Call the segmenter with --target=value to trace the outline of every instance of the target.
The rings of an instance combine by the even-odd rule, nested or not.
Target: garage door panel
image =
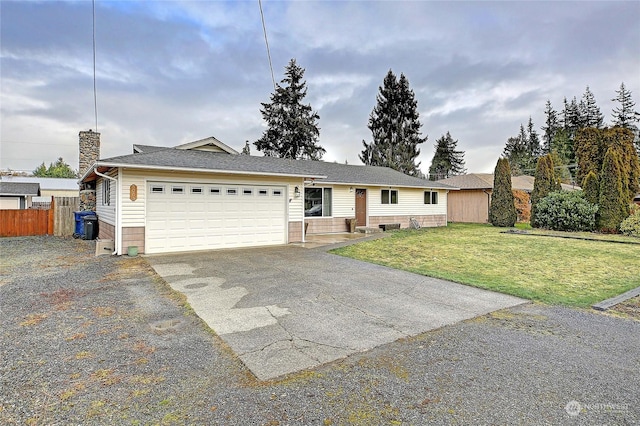
[[[190,184],[178,182],[149,183],[146,222],[146,252],[152,253],[266,245],[286,243],[286,200],[284,187],[272,186],[225,185],[216,183]],[[165,191],[154,191],[150,189],[154,187],[164,186]],[[184,188],[183,192],[174,192],[172,188]],[[194,192],[194,186],[203,190]]]

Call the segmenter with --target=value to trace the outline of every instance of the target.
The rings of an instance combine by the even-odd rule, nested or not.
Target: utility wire
[[[92,16],[93,48],[93,88],[94,102],[95,124],[95,130],[98,134],[98,119],[97,100],[96,77],[96,42],[95,19],[95,0],[92,0]]]
[[[269,64],[271,75],[272,81],[274,88],[274,92],[276,89],[276,84],[274,76],[273,68],[269,45],[267,35],[266,27],[264,17],[261,0],[258,0],[259,4],[264,35]]]

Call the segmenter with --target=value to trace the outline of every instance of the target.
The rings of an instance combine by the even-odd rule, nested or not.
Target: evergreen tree
[[[596,102],[595,97],[591,91],[590,92],[589,86],[587,86],[581,102],[583,106],[583,116],[584,122],[582,123],[584,127],[588,127],[603,128],[603,116]]]
[[[494,183],[489,212],[489,220],[494,226],[505,227],[513,227],[517,219],[517,212],[515,207],[514,196],[512,191],[511,172],[509,162],[506,158],[500,158],[497,163],[494,173]]]
[[[551,155],[548,154],[539,158],[537,163],[534,182],[534,187],[531,196],[531,218],[530,222],[532,227],[539,227],[539,224],[537,220],[537,213],[536,206],[539,201],[550,193],[557,190],[557,180],[554,171],[554,164]]]
[[[277,85],[269,103],[260,103],[264,107],[260,110],[268,128],[254,144],[256,148],[267,156],[271,156],[283,158],[319,160],[327,150],[318,145],[319,131],[318,124],[319,116],[310,106],[302,103],[307,93],[306,83],[303,79],[305,70],[296,64],[295,58],[291,60],[285,68],[285,78]]]
[[[633,142],[633,134],[630,130],[619,127],[604,129],[588,128],[578,131],[576,138],[576,156],[578,164],[578,170],[577,174],[578,182],[583,183],[586,176],[591,171],[596,175],[601,186],[600,192],[602,196],[602,186],[603,178],[602,173],[605,155],[610,148],[615,149],[622,173],[622,183],[628,203],[640,189],[640,165]]]
[[[551,152],[555,152],[564,164],[572,164],[575,160],[575,155],[573,147],[573,141],[570,136],[564,128],[559,128],[556,132],[552,141]]]
[[[599,199],[600,187],[596,173],[592,170],[588,172],[588,173],[582,183],[582,189],[585,199],[592,204],[599,204]]]
[[[640,164],[636,150],[633,143],[634,135],[630,129],[626,129],[619,127],[615,127],[604,130],[604,143],[607,148],[614,147],[619,155],[620,164],[622,172],[622,184],[627,193],[627,201],[630,202],[640,189]]]
[[[628,91],[623,83],[621,83],[620,88],[617,92],[617,97],[611,100],[619,102],[619,107],[614,107],[612,117],[613,125],[629,129],[634,133],[634,142],[637,153],[640,157],[640,130],[637,124],[640,120],[640,113],[634,110],[635,103],[632,98],[631,91]]]
[[[422,174],[419,168],[420,163],[415,161],[420,152],[418,145],[425,142],[428,137],[421,137],[419,117],[414,92],[410,89],[408,79],[401,73],[399,80],[390,69],[383,81],[376,98],[377,103],[370,115],[368,126],[372,133],[373,139],[371,143],[363,142],[364,147],[359,157],[362,162],[367,165],[386,166],[413,176],[421,176]]]
[[[617,96],[611,100],[618,102],[619,106],[614,108],[612,114],[612,121],[613,125],[633,130],[637,130],[635,123],[637,123],[640,116],[634,109],[635,103],[632,99],[631,92],[627,90],[623,82],[620,86],[619,90],[616,91]]]
[[[429,169],[429,176],[431,180],[444,179],[453,176],[466,173],[464,157],[465,152],[456,150],[458,141],[453,139],[448,131],[447,133],[437,140],[435,146],[435,153]]]
[[[602,131],[595,128],[585,128],[579,130],[576,134],[574,145],[576,158],[578,166],[576,174],[577,182],[582,183],[587,174],[592,171],[598,176],[602,168],[603,159],[607,148],[604,140]]]
[[[558,117],[557,112],[553,108],[550,101],[547,100],[544,113],[546,118],[545,121],[545,126],[541,127],[544,132],[543,137],[543,141],[542,152],[545,154],[550,153],[552,150],[553,141],[557,133],[561,128]]]
[[[74,178],[78,177],[76,172],[64,161],[62,157],[59,157],[55,163],[50,163],[49,168],[46,167],[44,162],[33,171],[33,176],[40,177],[65,178]]]
[[[533,161],[537,161],[537,159],[540,155],[541,151],[540,139],[534,127],[533,122],[531,116],[529,119],[527,129],[527,143],[528,141],[527,149],[528,153]]]
[[[622,221],[629,216],[629,205],[628,192],[623,186],[623,174],[620,155],[614,147],[610,147],[607,151],[605,155],[601,173],[598,219],[598,226],[601,231],[606,232],[617,232]]]
[[[530,174],[534,171],[536,162],[540,152],[540,141],[536,131],[534,129],[533,123],[531,118],[529,118],[527,129],[521,124],[520,127],[520,132],[518,136],[509,138],[505,147],[502,155],[509,160],[511,171],[514,176],[525,174]]]
[[[586,118],[585,116],[586,110],[584,102],[578,103],[574,96],[570,103],[567,103],[566,97],[564,100],[564,106],[562,124],[567,135],[572,141],[578,129],[585,128]]]

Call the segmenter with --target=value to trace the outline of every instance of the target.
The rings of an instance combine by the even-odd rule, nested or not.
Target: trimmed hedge
[[[596,227],[596,213],[599,206],[589,203],[583,196],[582,191],[562,192],[553,192],[539,201],[536,208],[539,227],[547,229],[562,231],[593,231]]]
[[[631,212],[630,216],[623,220],[620,226],[620,230],[622,234],[626,235],[640,238],[640,206],[634,204],[631,208]]]

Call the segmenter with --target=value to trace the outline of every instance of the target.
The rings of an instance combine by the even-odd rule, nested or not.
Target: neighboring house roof
[[[40,185],[37,183],[28,183],[10,182],[6,182],[2,181],[0,184],[0,196],[40,196]]]
[[[59,178],[37,177],[29,176],[31,177],[21,176],[2,176],[0,179],[2,182],[21,183],[36,183],[40,185],[40,190],[44,191],[55,190],[66,190],[64,191],[78,190],[77,178]]]
[[[493,189],[493,175],[486,173],[481,174],[479,173],[473,173],[471,174],[459,175],[437,181],[445,184],[455,186],[461,189]]]
[[[461,189],[493,189],[493,182],[494,178],[493,174],[485,173],[473,173],[464,175],[454,176],[450,178],[444,179],[437,181],[446,184],[456,186]],[[532,193],[535,179],[534,176],[522,175],[520,176],[511,176],[512,185],[512,189],[521,190]],[[578,187],[573,185],[561,184],[563,190],[571,191],[581,189]]]
[[[231,153],[206,151],[200,150],[198,145],[187,149],[183,144],[177,148],[154,149],[150,150],[140,146],[142,152],[99,160],[95,164],[100,170],[112,167],[120,167],[229,173],[236,174],[271,175],[300,177],[324,183],[334,183],[358,185],[378,185],[389,186],[452,189],[456,188],[440,183],[409,176],[386,167],[350,165],[309,160],[296,160],[246,155],[235,155]],[[81,180],[87,180],[93,173],[91,168]]]

